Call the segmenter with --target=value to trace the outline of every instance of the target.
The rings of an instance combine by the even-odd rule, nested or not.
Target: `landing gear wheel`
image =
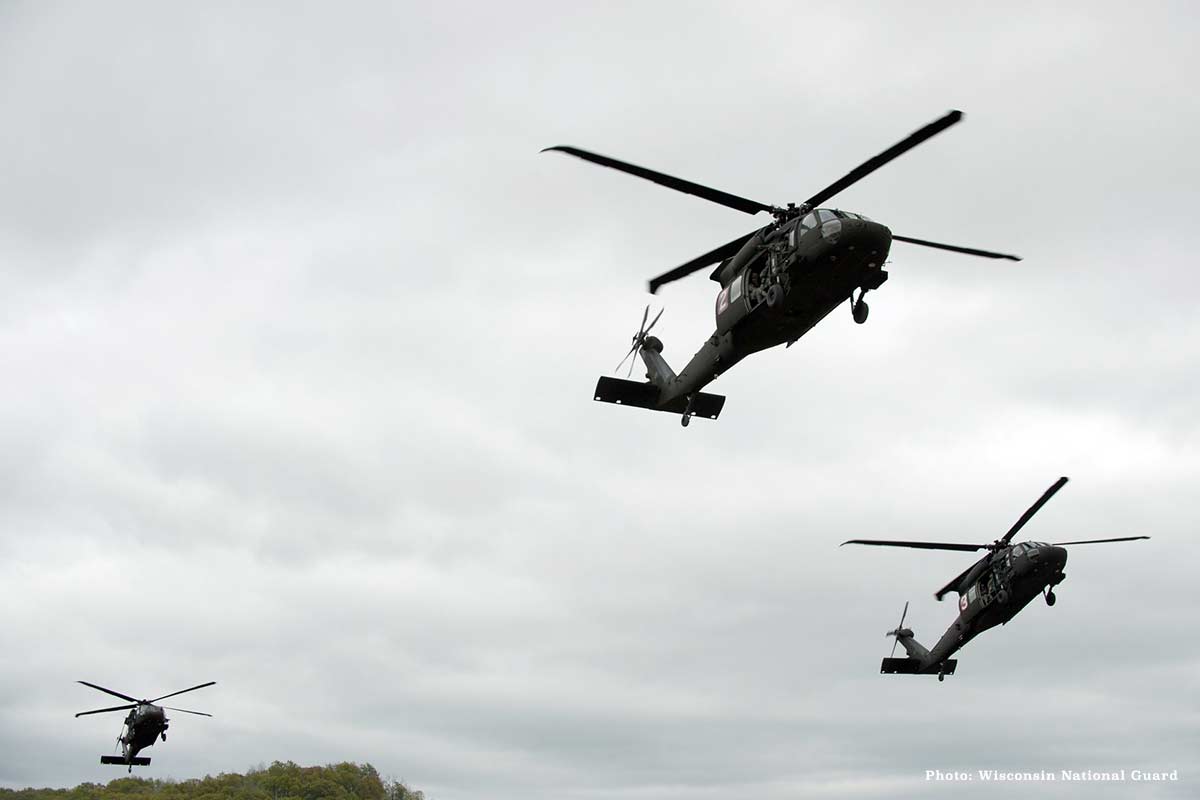
[[[682,417],[681,424],[684,428],[688,426],[690,422],[690,413],[685,413]]]
[[[1054,606],[1056,602],[1056,596],[1052,590],[1045,595],[1045,601],[1048,606]]]
[[[1007,603],[1009,599],[1009,594],[1005,589],[1001,589],[997,594],[996,598],[998,603],[1002,604],[1002,605]]]
[[[945,681],[944,680],[945,674],[941,672],[938,673],[938,678],[939,682]]]
[[[768,288],[766,296],[766,303],[769,308],[776,311],[780,309],[783,304],[785,293],[782,286],[778,284],[773,284]]]
[[[863,300],[861,299],[853,304],[852,313],[854,321],[858,324],[862,324],[866,322],[869,314],[869,305]]]

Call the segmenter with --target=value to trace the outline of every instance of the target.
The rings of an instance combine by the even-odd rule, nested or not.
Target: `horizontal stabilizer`
[[[135,757],[128,760],[122,756],[108,755],[103,755],[99,758],[102,764],[120,765],[125,766],[129,765],[144,766],[151,764],[151,757]]]
[[[916,658],[883,658],[881,666],[881,674],[919,674],[920,670],[921,660]],[[957,659],[948,659],[941,663],[941,673],[947,675],[955,674]],[[926,671],[926,674],[937,674],[939,670]]]
[[[679,414],[683,414],[688,406],[686,398],[678,398],[663,406],[659,405],[659,388],[650,382],[639,382],[604,376],[599,378],[594,395],[596,401],[618,404]],[[722,396],[700,392],[695,394],[691,410],[692,415],[714,419],[718,417],[722,409],[726,398]]]

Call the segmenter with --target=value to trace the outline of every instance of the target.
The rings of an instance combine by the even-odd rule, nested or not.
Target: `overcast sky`
[[[925,769],[1179,769],[1179,783],[1033,787],[1032,797],[1193,797],[1200,780],[1200,600],[1195,592],[1200,454],[1200,319],[1197,12],[1191,3],[512,3],[202,4],[0,3],[0,369],[0,786],[62,786],[120,776],[97,761],[117,736],[121,715],[71,716],[111,701],[74,680],[150,697],[212,679],[220,684],[178,700],[215,718],[178,715],[144,775],[184,779],[272,762],[367,761],[442,800],[481,798],[955,797],[967,786],[925,783]],[[764,221],[540,148],[571,143],[770,203],[798,201],[953,107],[966,120],[838,196],[832,205],[865,213],[901,234],[1021,254],[1021,263],[989,261],[897,244],[866,326],[841,308],[797,344],[748,359],[711,388],[729,397],[721,420],[680,427],[676,417],[592,402],[592,385],[622,357],[647,301],[667,309],[656,330],[679,368],[711,333],[715,285],[699,275],[646,296],[644,281]],[[877,674],[905,600],[918,639],[931,646],[956,614],[931,594],[971,562],[969,554],[837,547],[852,536],[987,541],[999,536],[1058,475],[1073,479],[1022,533],[1035,541],[1150,534],[1152,541],[1074,548],[1053,610],[1040,602],[968,645],[948,680]],[[974,784],[972,796],[1003,796],[1011,786]]]

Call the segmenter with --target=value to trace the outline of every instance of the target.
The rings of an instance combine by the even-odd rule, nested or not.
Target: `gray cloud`
[[[570,8],[538,3],[483,10],[473,4],[177,8],[10,5],[0,12],[0,356],[8,389],[0,406],[0,539],[3,786],[62,785],[117,776],[97,766],[120,720],[70,715],[99,703],[76,679],[147,693],[218,679],[188,703],[217,717],[179,720],[154,756],[153,775],[184,777],[269,762],[367,760],[437,797],[922,796],[963,792],[962,785],[926,783],[925,769],[1179,768],[1183,781],[1140,788],[1149,796],[1188,797],[1197,765],[1195,616],[1197,432],[1196,230],[1195,13],[1186,5],[1004,8],[675,4]],[[756,225],[751,218],[538,149],[563,142],[590,148],[770,202],[796,201],[952,106],[967,120],[837,198],[906,234],[1018,252],[1025,261],[1001,265],[897,246],[866,327],[839,310],[795,346],[747,360],[713,388],[730,396],[721,422],[682,429],[672,419],[592,403],[590,386],[620,358],[646,301],[644,280]],[[1149,533],[1151,542],[1073,550],[1057,606],[1031,605],[1015,623],[972,642],[947,682],[880,678],[874,670],[905,600],[919,638],[935,640],[954,613],[929,595],[966,564],[959,554],[855,551],[835,545],[854,536],[990,541],[1060,473],[1074,480],[1027,529],[1036,540]],[[671,363],[684,362],[711,330],[712,285],[700,277],[663,289],[661,333]],[[1055,784],[1030,793],[1124,797],[1130,785]],[[1011,792],[1004,784],[973,784],[983,798]]]

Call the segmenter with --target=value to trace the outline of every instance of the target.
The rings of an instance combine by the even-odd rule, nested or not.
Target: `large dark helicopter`
[[[649,281],[649,292],[712,264],[718,265],[709,277],[722,286],[715,301],[716,331],[677,376],[661,355],[663,342],[648,334],[660,315],[647,327],[648,306],[626,359],[637,352],[646,364],[648,383],[601,376],[595,391],[595,400],[681,414],[685,427],[693,414],[716,419],[724,405],[724,396],[702,393],[701,389],[748,355],[784,343],[790,346],[848,298],[854,320],[861,325],[869,316],[864,294],[879,288],[889,275],[883,268],[892,240],[995,259],[1021,260],[1016,256],[895,235],[885,226],[862,215],[818,206],[880,167],[961,120],[961,111],[952,111],[864,163],[798,205],[772,206],[570,146],[548,147],[606,167],[610,167],[752,215],[766,210],[775,218],[769,225],[740,237]]]
[[[1053,588],[1065,579],[1064,567],[1068,556],[1064,546],[1150,539],[1149,535],[1053,543],[1031,542],[1009,544],[1014,536],[1069,479],[1062,476],[1028,509],[1004,536],[990,544],[975,544],[855,539],[842,543],[959,551],[989,550],[987,554],[936,592],[935,596],[940,602],[949,591],[959,593],[959,616],[931,651],[916,641],[912,630],[902,627],[908,608],[907,602],[898,627],[885,635],[896,637],[891,653],[894,657],[896,643],[903,644],[908,658],[883,658],[881,673],[898,674],[937,674],[940,681],[948,674],[954,674],[957,661],[948,657],[988,628],[1007,623],[1040,593],[1048,605],[1053,606],[1057,600]]]
[[[128,701],[130,704],[76,713],[74,717],[129,709],[129,713],[123,723],[122,731],[117,740],[122,747],[122,756],[101,755],[100,763],[127,765],[130,773],[134,765],[145,766],[151,763],[151,758],[136,756],[139,751],[154,744],[159,737],[165,743],[169,720],[165,717],[164,709],[211,717],[208,713],[155,705],[160,700],[213,685],[215,680],[148,700],[137,700],[129,696],[86,681],[78,681],[78,683]]]

